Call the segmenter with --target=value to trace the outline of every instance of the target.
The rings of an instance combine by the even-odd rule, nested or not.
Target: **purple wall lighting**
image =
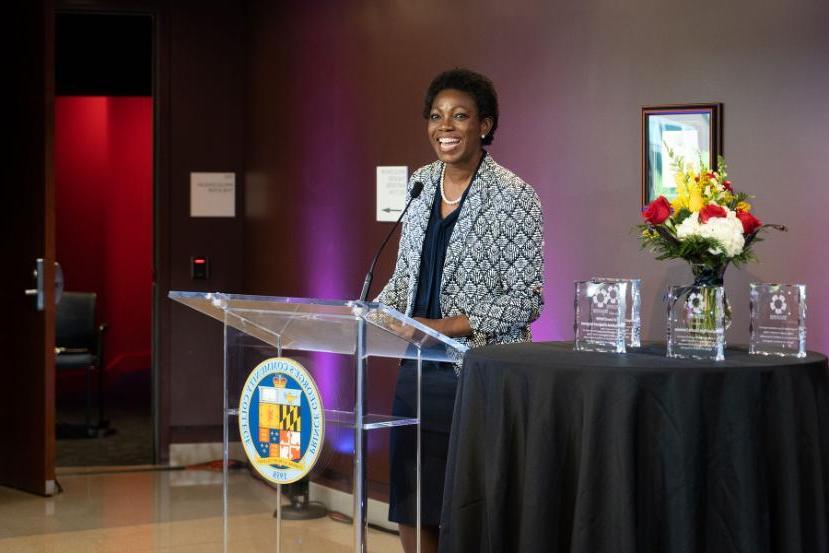
[[[335,354],[316,352],[308,352],[307,357],[307,363],[313,374],[321,395],[324,409],[329,410],[349,411],[353,409],[353,388],[350,384],[352,379],[342,376],[353,374],[353,357]],[[344,426],[325,430],[328,437],[327,441],[338,453],[351,453],[353,449],[353,434]]]

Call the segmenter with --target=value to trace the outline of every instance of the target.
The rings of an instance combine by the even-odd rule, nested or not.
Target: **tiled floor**
[[[228,503],[229,513],[226,551],[222,504],[222,488],[219,474],[205,471],[144,471],[88,474],[60,474],[58,479],[65,492],[51,498],[43,498],[0,487],[0,553],[150,553],[276,552],[276,524],[272,515],[276,496],[273,490],[244,471],[232,473]],[[352,529],[350,525],[324,518],[311,521],[284,521],[281,553],[344,553],[352,551]],[[369,529],[369,550],[378,553],[397,553],[401,550],[397,536]]]

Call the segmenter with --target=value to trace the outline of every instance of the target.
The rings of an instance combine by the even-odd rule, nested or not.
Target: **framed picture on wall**
[[[642,204],[645,205],[661,195],[672,201],[677,194],[672,161],[668,153],[669,149],[688,161],[701,159],[710,168],[715,168],[718,156],[723,154],[722,139],[722,118],[723,104],[719,103],[705,104],[668,105],[662,106],[646,106],[642,108]]]

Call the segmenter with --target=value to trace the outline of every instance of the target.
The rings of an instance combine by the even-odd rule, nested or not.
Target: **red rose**
[[[723,185],[724,189],[730,192],[734,192],[733,191],[731,184],[731,181],[727,180],[726,179],[723,183]]]
[[[655,200],[643,208],[642,217],[651,224],[656,225],[663,223],[670,215],[672,210],[670,203],[664,196],[660,196]]]
[[[741,222],[743,226],[744,234],[747,235],[752,234],[762,226],[762,222],[754,216],[748,212],[741,210],[736,210],[736,216]]]
[[[711,218],[724,217],[728,216],[726,210],[722,207],[715,204],[708,204],[701,209],[699,213],[699,219],[700,223],[705,223]]]

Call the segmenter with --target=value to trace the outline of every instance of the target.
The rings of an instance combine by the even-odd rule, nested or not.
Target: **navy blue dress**
[[[449,436],[457,384],[457,378],[452,364],[424,361],[422,365],[421,446],[421,525],[438,526],[440,521]],[[467,187],[459,206],[445,218],[440,217],[441,202],[440,191],[436,192],[422,250],[417,293],[412,317],[442,318],[440,303],[440,289],[445,257],[450,239],[469,188]],[[416,430],[412,427],[399,427],[391,429],[390,444],[390,499],[389,520],[410,525],[416,525]],[[416,360],[403,360],[398,377],[392,411],[395,416],[416,417],[417,365]]]

